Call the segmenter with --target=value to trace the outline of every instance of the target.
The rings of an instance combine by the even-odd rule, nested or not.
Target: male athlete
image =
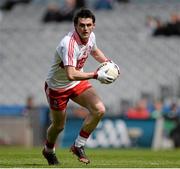
[[[60,132],[64,129],[66,118],[66,107],[69,100],[70,99],[89,110],[89,114],[85,119],[81,129],[74,143],[70,149],[78,158],[82,162],[87,164],[91,161],[87,157],[84,151],[84,147],[87,140],[90,135],[96,127],[105,112],[105,107],[95,90],[92,86],[88,81],[88,79],[96,79],[103,83],[111,83],[115,80],[112,76],[108,76],[104,71],[83,72],[83,67],[87,58],[90,55],[94,57],[100,63],[108,61],[108,60],[99,48],[97,48],[96,43],[95,34],[92,32],[95,27],[95,17],[93,13],[88,9],[80,9],[74,17],[74,30],[66,35],[60,42],[56,49],[55,57],[48,75],[45,85],[45,90],[50,109],[51,114],[52,118],[52,122],[50,126],[47,131],[47,139],[44,148],[42,152],[44,156],[47,160],[49,165],[55,165],[60,164],[55,154],[55,143]]]

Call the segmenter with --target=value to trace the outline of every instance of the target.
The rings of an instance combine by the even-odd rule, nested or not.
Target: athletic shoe
[[[43,156],[47,159],[49,165],[58,165],[59,163],[59,162],[54,152],[53,153],[49,152],[46,152],[45,149],[45,147],[42,152]]]
[[[90,161],[87,157],[85,153],[83,145],[82,147],[77,147],[74,145],[72,145],[70,149],[71,153],[72,151],[74,155],[75,154],[78,158],[79,161],[85,163],[86,164],[90,163]]]

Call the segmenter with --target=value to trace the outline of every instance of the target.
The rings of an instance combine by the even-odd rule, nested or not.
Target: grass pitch
[[[86,149],[86,153],[90,159],[91,163],[87,165],[80,163],[75,156],[71,155],[73,154],[69,152],[69,149],[62,149],[58,148],[56,151],[58,157],[61,162],[61,164],[57,166],[49,166],[46,160],[42,157],[41,152],[42,148],[33,148],[11,147],[0,147],[0,168],[12,168],[16,167],[21,168],[49,168],[53,167],[58,168],[180,168],[180,149],[173,150],[169,150],[153,151],[149,149]]]

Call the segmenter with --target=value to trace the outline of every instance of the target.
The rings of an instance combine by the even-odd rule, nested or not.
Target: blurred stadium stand
[[[140,98],[142,92],[149,93],[155,97],[161,97],[162,86],[170,86],[172,89],[172,96],[176,96],[179,90],[180,66],[180,59],[179,55],[180,51],[179,45],[180,39],[176,37],[170,38],[164,38],[162,37],[154,38],[146,34],[145,17],[149,15],[159,16],[165,20],[169,18],[170,13],[176,11],[180,11],[180,3],[176,0],[170,2],[162,0],[159,0],[155,3],[144,0],[145,3],[139,0],[134,0],[127,4],[116,4],[113,10],[107,11],[96,11],[97,22],[95,31],[97,38],[97,44],[105,53],[109,57],[120,66],[121,72],[121,76],[114,84],[102,86],[99,82],[92,80],[93,84],[100,94],[106,105],[111,107],[112,112],[116,114],[120,112],[121,101],[124,100],[131,102]],[[44,85],[44,81],[54,53],[59,40],[65,33],[73,28],[73,25],[67,22],[48,24],[43,24],[41,21],[43,13],[45,9],[45,1],[36,0],[28,5],[18,5],[9,12],[2,12],[2,18],[0,22],[0,75],[1,79],[0,88],[0,104],[8,105],[17,104],[24,104],[26,97],[30,94],[34,95],[38,104],[47,104],[43,89]],[[98,64],[90,57],[85,70],[94,70]]]

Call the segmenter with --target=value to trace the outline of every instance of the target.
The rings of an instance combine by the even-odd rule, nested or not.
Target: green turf
[[[86,152],[90,159],[91,163],[87,165],[80,163],[75,156],[72,155],[69,151],[69,149],[60,149],[58,148],[56,152],[58,157],[61,162],[60,166],[55,166],[55,168],[135,168],[180,168],[180,149],[174,150],[169,150],[153,151],[149,149],[128,149],[130,150],[124,149],[87,149]],[[0,168],[10,168],[15,167],[22,168],[20,167],[29,168],[51,168],[47,164],[46,160],[42,157],[41,152],[41,148],[33,148],[31,149],[19,147],[0,147]]]

